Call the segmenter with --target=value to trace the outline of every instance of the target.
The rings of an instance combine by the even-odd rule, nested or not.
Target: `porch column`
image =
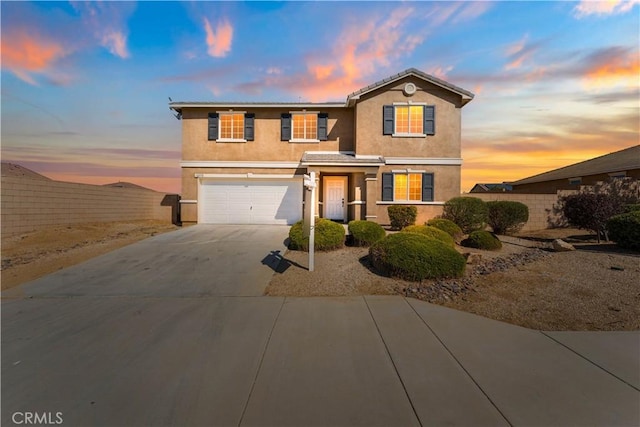
[[[377,174],[373,174],[367,173],[365,175],[366,197],[366,202],[365,219],[374,222],[378,222],[377,213],[377,209],[376,200],[378,199],[378,195],[379,191],[378,186]]]

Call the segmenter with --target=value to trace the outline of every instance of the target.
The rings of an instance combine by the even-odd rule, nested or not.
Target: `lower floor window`
[[[422,173],[410,172],[404,173],[399,172],[395,173],[382,173],[382,201],[417,202],[430,202],[434,200],[434,177],[433,173]]]

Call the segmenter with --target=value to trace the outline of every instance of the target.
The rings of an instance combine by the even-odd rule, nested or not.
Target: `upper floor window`
[[[244,113],[232,112],[234,113],[219,113],[219,139],[238,140],[244,140]]]
[[[423,137],[427,135],[435,135],[435,106],[431,105],[413,104],[396,104],[392,105],[387,105],[383,106],[383,135],[401,136],[412,136]]]
[[[245,142],[254,140],[254,114],[230,111],[228,112],[223,112],[209,113],[208,118],[208,140],[222,142]]]
[[[281,115],[281,140],[292,142],[313,142],[326,141],[328,138],[328,113],[309,112],[303,111],[301,112],[285,113]]]

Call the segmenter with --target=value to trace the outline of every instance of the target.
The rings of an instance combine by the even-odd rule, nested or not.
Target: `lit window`
[[[423,133],[423,127],[424,121],[423,116],[424,106],[395,106],[395,134],[422,135]]]
[[[422,173],[411,173],[409,174],[394,174],[394,200],[399,201],[418,201],[422,200]]]
[[[292,116],[292,136],[294,140],[317,140],[317,113],[294,113]]]
[[[219,127],[220,131],[219,139],[240,140],[244,139],[244,113],[221,113],[219,117]]]

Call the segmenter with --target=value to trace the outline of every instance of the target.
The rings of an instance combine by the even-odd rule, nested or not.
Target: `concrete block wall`
[[[117,188],[94,185],[26,178],[26,177],[1,177],[0,197],[1,235],[12,235],[32,231],[45,226],[94,222],[106,222],[136,220],[158,220],[171,222],[171,206],[160,206],[165,194],[150,190],[127,188]]]
[[[554,212],[554,207],[557,203],[560,195],[566,195],[574,192],[566,190],[559,192],[563,194],[540,194],[518,193],[473,193],[463,194],[463,196],[477,197],[485,201],[515,201],[520,202],[528,206],[529,210],[529,220],[524,226],[522,231],[528,231],[546,229],[560,224],[562,219]]]

